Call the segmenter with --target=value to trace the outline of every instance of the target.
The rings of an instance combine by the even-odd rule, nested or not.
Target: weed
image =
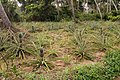
[[[72,56],[68,55],[65,55],[63,59],[63,60],[65,63],[66,64],[70,64],[71,59],[72,61]]]

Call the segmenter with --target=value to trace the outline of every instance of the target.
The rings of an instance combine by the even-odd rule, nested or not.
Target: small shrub
[[[100,20],[100,18],[99,14],[90,14],[92,13],[87,14],[83,13],[85,14],[78,13],[76,16],[79,20],[83,21],[96,20]]]
[[[73,76],[73,78],[75,80],[106,80],[104,76],[104,74],[105,72],[103,67],[101,66],[99,65],[101,64],[96,64],[94,65],[82,66],[78,68],[78,71],[74,71],[74,73],[77,75]]]
[[[110,13],[105,13],[103,16],[104,21],[105,20],[118,21],[120,20],[120,11],[116,12],[117,11],[113,11]]]
[[[73,71],[68,73],[68,75],[69,73],[68,78],[71,77],[72,77],[73,80],[112,80],[118,76],[120,75],[120,62],[119,64],[120,60],[120,50],[115,50],[111,52],[109,52],[107,53],[103,61],[104,61],[104,63],[100,63],[91,65],[79,66],[78,66],[74,69],[73,70]],[[72,76],[69,76],[70,75]]]
[[[114,78],[119,75],[120,75],[120,62],[119,64],[120,60],[120,50],[116,50],[108,53],[107,54],[104,61],[105,61],[105,63],[106,67],[105,67],[107,70],[106,74],[108,79],[109,77],[110,79]]]

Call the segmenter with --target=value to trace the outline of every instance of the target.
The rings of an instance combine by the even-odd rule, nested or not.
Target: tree
[[[117,13],[118,11],[117,7],[113,0],[111,0],[116,10]]]
[[[21,2],[22,6],[21,6],[21,11],[25,11],[25,6],[26,6],[26,0],[18,0],[20,4]],[[29,1],[29,0],[28,0]],[[29,3],[29,2],[28,2]]]
[[[1,2],[0,3],[0,16],[2,20],[4,25],[8,28],[10,29],[12,26],[12,25],[5,11]]]
[[[102,21],[102,14],[98,5],[96,0],[94,0],[95,3],[97,7],[97,9],[99,12],[101,19]]]
[[[57,5],[57,11],[58,15],[57,16],[57,20],[61,19],[60,18],[60,11],[59,2],[60,1],[56,0],[55,1]]]
[[[17,29],[13,27],[13,26],[6,13],[1,2],[0,3],[0,16],[3,22],[3,23],[7,29],[11,30],[15,32],[17,31]]]
[[[71,0],[71,5],[72,15],[73,17],[72,18],[74,22],[75,20],[75,12],[73,0]]]

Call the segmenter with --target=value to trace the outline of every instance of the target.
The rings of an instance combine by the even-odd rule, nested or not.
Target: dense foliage
[[[2,2],[6,10],[6,11],[10,17],[11,20],[16,21],[61,21],[66,20],[64,21],[69,21],[73,19],[73,15],[74,15],[76,19],[83,21],[88,20],[98,20],[102,19],[105,20],[109,20],[113,21],[120,20],[120,13],[119,8],[120,10],[120,5],[119,0],[112,1],[110,4],[109,0],[107,3],[107,0],[94,0],[95,1],[89,0],[90,1],[84,0],[77,0],[79,1],[73,0],[73,7],[71,6],[72,4],[70,0],[58,1],[58,0],[52,0],[46,1],[48,0],[38,0],[32,1],[34,0],[19,0],[16,2],[17,1],[2,0]],[[22,6],[20,7],[18,7],[18,4]],[[56,1],[57,1],[59,2],[57,3]],[[96,1],[96,3],[94,2]],[[73,8],[75,9],[72,9]]]
[[[74,71],[73,75],[73,79],[76,80],[114,80],[112,79],[116,78],[116,76],[120,75],[120,62],[119,64],[120,58],[120,50],[114,50],[116,51],[108,52],[107,54],[104,60],[103,59],[104,63],[105,64],[97,64],[84,66],[76,67],[78,68]]]

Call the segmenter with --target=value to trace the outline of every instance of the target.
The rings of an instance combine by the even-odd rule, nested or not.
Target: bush
[[[103,15],[103,19],[106,20],[116,21],[120,20],[120,11],[116,12],[117,11],[113,11],[110,13],[106,13]]]
[[[68,6],[63,6],[65,7],[61,7],[60,16],[60,20],[63,21],[68,21],[72,20],[72,13]]]
[[[28,14],[22,17],[25,18],[27,22],[28,21],[56,21],[57,11],[55,7],[51,5],[46,6],[43,4],[31,4],[25,7],[26,9],[25,14]]]
[[[120,20],[120,15],[116,16],[108,16],[108,19],[112,21],[115,21]]]
[[[105,80],[104,74],[103,76],[102,73],[103,75],[105,71],[103,67],[100,66],[100,64],[94,64],[96,65],[82,66],[77,69],[79,70],[74,72],[77,72],[74,74],[77,74],[73,76],[73,80]]]
[[[116,77],[116,76],[120,75],[120,50],[115,50],[117,51],[113,51],[109,53],[107,53],[106,57],[104,61],[105,61],[105,66],[107,67],[105,67],[107,71],[106,73],[107,77],[111,79],[112,78]]]
[[[76,16],[79,20],[83,21],[88,20],[86,21],[93,20],[100,20],[100,18],[99,14],[95,14],[87,13],[89,14],[83,13],[77,13]]]
[[[96,64],[92,65],[80,66],[76,68],[78,69],[73,70],[71,74],[70,75],[72,74],[72,79],[75,80],[113,80],[115,78],[120,75],[120,62],[119,64],[120,60],[120,50],[117,50],[107,53],[107,56],[106,54],[104,61],[103,59],[104,63],[105,64],[100,65],[102,64]]]

